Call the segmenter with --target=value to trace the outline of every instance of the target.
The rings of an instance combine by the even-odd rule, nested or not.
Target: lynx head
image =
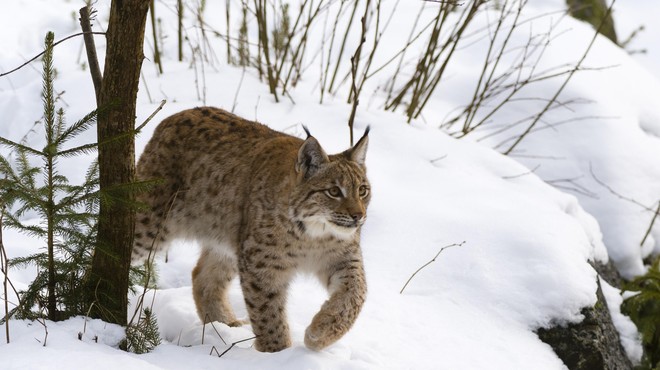
[[[347,239],[354,236],[366,219],[366,211],[370,198],[370,185],[367,179],[365,161],[368,142],[369,127],[365,132],[361,139],[350,149],[335,155],[327,155],[318,142],[305,128],[308,136],[299,149],[295,168],[298,175],[298,184],[295,188],[292,206],[293,218],[303,233],[310,237],[317,238],[332,236],[342,239]]]

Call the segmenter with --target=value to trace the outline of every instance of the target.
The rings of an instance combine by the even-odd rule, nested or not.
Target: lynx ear
[[[298,173],[302,172],[305,178],[309,178],[317,172],[320,166],[330,161],[329,159],[317,140],[313,136],[309,135],[303,143],[298,152],[297,162],[295,168]]]
[[[365,166],[366,154],[369,139],[368,136],[370,129],[368,125],[363,135],[357,143],[350,149],[344,152],[350,159],[356,163],[361,166]]]

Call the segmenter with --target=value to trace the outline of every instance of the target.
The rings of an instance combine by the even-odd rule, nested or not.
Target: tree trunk
[[[92,305],[90,313],[92,317],[100,318],[105,321],[125,325],[127,321],[129,272],[133,238],[135,213],[132,206],[133,198],[129,184],[133,182],[135,177],[135,155],[133,131],[135,126],[136,102],[141,65],[144,58],[143,51],[144,36],[149,0],[113,0],[107,33],[107,46],[103,80],[99,98],[99,107],[103,110],[98,119],[98,155],[100,175],[100,188],[105,200],[101,202],[99,213],[98,243],[93,258],[89,284]],[[109,144],[101,144],[111,139],[115,139]],[[108,202],[108,198],[116,201]]]

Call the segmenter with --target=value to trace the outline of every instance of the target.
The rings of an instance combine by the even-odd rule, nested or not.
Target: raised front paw
[[[338,315],[331,315],[320,312],[314,318],[312,322],[305,332],[305,345],[310,349],[318,351],[330,345],[339,339],[349,328],[348,326],[342,324],[342,321]]]

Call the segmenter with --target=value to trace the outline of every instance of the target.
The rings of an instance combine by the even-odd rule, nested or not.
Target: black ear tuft
[[[367,126],[363,135],[363,137],[368,136],[368,135],[370,131],[370,125],[367,125]]]
[[[370,131],[370,126],[367,126],[363,135],[357,143],[350,149],[345,152],[351,160],[364,167],[366,159],[366,153],[369,139],[368,135]]]
[[[314,175],[323,164],[329,162],[329,158],[318,142],[313,136],[309,136],[302,144],[298,152],[298,156],[296,166],[296,171],[303,174],[306,179]]]
[[[304,125],[302,125],[303,128],[307,135],[307,139],[308,138],[312,136],[308,128]]]

